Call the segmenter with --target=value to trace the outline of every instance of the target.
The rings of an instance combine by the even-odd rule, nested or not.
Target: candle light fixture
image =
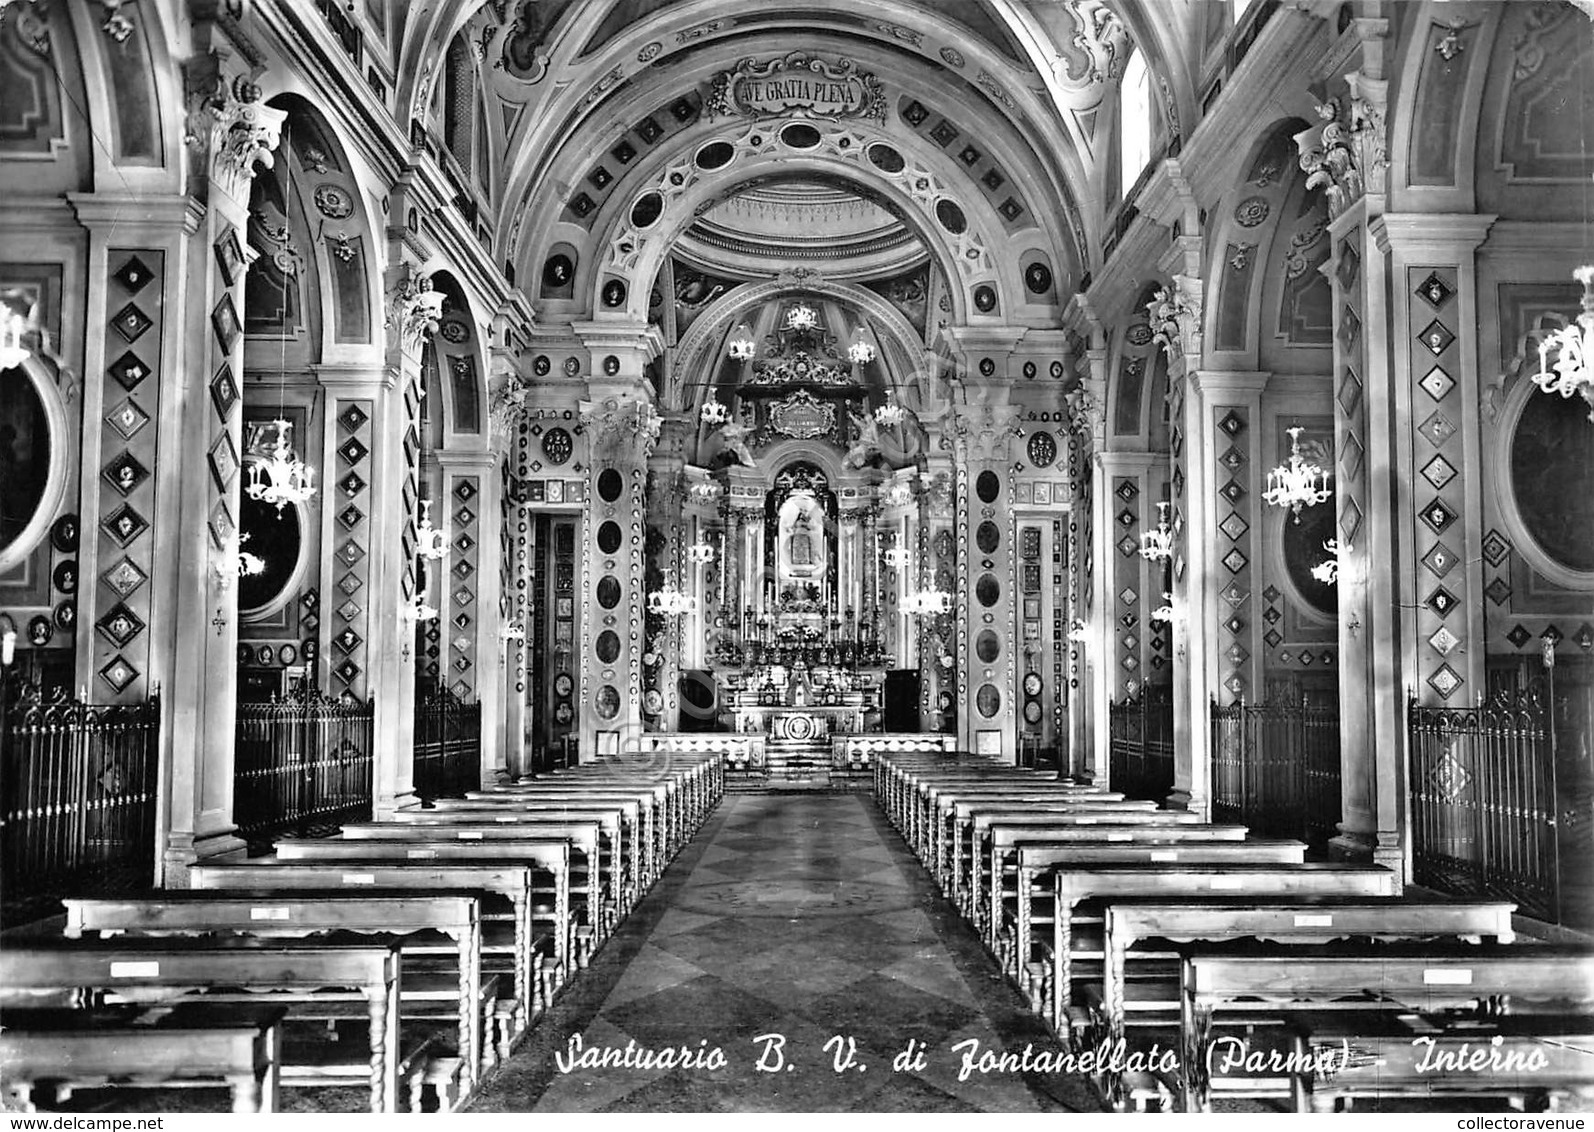
[[[1294,514],[1294,521],[1298,522],[1302,508],[1324,502],[1331,496],[1327,472],[1301,454],[1299,437],[1303,429],[1296,425],[1287,430],[1291,440],[1291,453],[1287,464],[1277,466],[1269,473],[1267,490],[1263,493],[1263,500],[1271,505],[1289,508]]]

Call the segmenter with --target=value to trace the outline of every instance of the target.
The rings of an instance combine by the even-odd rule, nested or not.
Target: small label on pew
[[[458,840],[482,840],[484,835],[481,831],[456,831],[456,836]]]
[[[1132,836],[1129,832],[1108,832],[1107,837],[1108,842],[1126,842],[1132,840]]]
[[[1243,878],[1218,876],[1211,878],[1209,886],[1212,889],[1238,889],[1243,888],[1244,884]]]
[[[1470,985],[1472,981],[1472,970],[1464,968],[1430,968],[1423,971],[1423,984],[1428,985]]]
[[[1330,914],[1296,914],[1293,919],[1295,927],[1323,927],[1332,926],[1334,917]]]
[[[406,852],[406,859],[433,859],[437,857],[437,851],[432,849],[411,849]]]
[[[285,921],[291,919],[291,913],[289,907],[252,907],[250,911],[250,920],[281,920]]]
[[[499,816],[494,818],[495,821],[499,823],[514,823],[517,819],[512,816]]]
[[[372,885],[376,882],[374,874],[354,873],[342,875],[342,883],[348,885]]]
[[[1177,861],[1178,857],[1178,851],[1152,851],[1149,859],[1153,862],[1170,862]]]
[[[1077,824],[1096,824],[1098,819],[1092,816],[1081,816],[1076,817]]]
[[[115,978],[136,978],[159,977],[160,973],[160,963],[156,961],[125,961],[117,962],[113,961],[110,965],[110,977]]]

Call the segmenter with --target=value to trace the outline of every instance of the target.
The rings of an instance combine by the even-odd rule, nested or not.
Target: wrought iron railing
[[[1137,695],[1109,704],[1110,734],[1109,764],[1111,788],[1131,798],[1161,801],[1171,792],[1174,781],[1174,726],[1171,688],[1164,685],[1147,685]]]
[[[481,786],[481,711],[479,701],[465,702],[447,688],[439,688],[417,699],[415,709],[413,760],[413,782],[416,795],[425,803],[440,797],[463,797],[465,792]]]
[[[101,706],[74,701],[0,705],[0,765],[0,888],[10,920],[13,911],[49,897],[118,892],[150,885],[154,875],[160,720],[158,699],[141,703]]]
[[[1408,706],[1409,765],[1414,882],[1456,895],[1495,897],[1515,901],[1523,913],[1551,921],[1559,920],[1560,902],[1555,759],[1546,710],[1532,694],[1503,694],[1482,705],[1468,708],[1430,708],[1411,701]]]
[[[1341,811],[1339,716],[1337,705],[1317,705],[1304,701],[1247,704],[1243,700],[1231,705],[1211,704],[1213,821],[1245,824],[1255,836],[1298,838],[1321,850],[1335,834]]]
[[[241,833],[252,839],[289,832],[307,836],[342,822],[368,820],[372,812],[373,703],[329,698],[311,692],[265,703],[239,703],[237,713],[234,776],[234,815]]]

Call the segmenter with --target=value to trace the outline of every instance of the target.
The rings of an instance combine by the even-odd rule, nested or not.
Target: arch
[[[674,351],[674,361],[663,401],[668,409],[689,409],[693,406],[678,403],[675,397],[682,388],[682,376],[705,364],[705,354],[720,341],[743,312],[771,301],[788,292],[799,290],[831,298],[862,311],[883,330],[888,343],[900,352],[902,360],[917,360],[921,366],[928,351],[919,343],[917,334],[890,302],[868,289],[850,284],[806,277],[799,279],[782,277],[774,280],[742,284],[723,295],[693,323]]]
[[[923,164],[911,163],[894,175],[872,166],[863,157],[868,145],[880,140],[901,144],[895,136],[852,127],[823,130],[821,144],[797,156],[778,142],[778,128],[740,124],[709,140],[725,140],[738,150],[737,156],[718,169],[702,170],[688,157],[653,166],[651,176],[634,190],[611,198],[594,230],[593,246],[603,250],[583,265],[576,293],[586,294],[599,317],[645,318],[647,290],[670,246],[706,203],[763,171],[839,175],[885,196],[917,232],[953,287],[953,317],[960,322],[970,318],[969,292],[979,283],[991,284],[1002,296],[1001,310],[1013,311],[1018,304],[1013,289],[1017,282],[999,269],[1007,241],[982,200],[967,199],[968,227],[960,234],[947,233],[935,218],[935,204],[949,193],[947,181]],[[648,193],[658,193],[664,202],[658,217],[642,229],[631,218],[632,204]],[[628,288],[622,304],[605,301],[604,288],[612,279],[624,280]]]
[[[460,283],[450,269],[435,269],[431,276],[433,288],[445,295],[443,316],[431,342],[438,356],[439,379],[445,391],[439,402],[443,412],[442,430],[438,435],[445,441],[452,436],[476,436],[484,431],[487,411],[486,355],[481,322],[475,317],[471,304]]]
[[[50,447],[44,486],[32,515],[12,543],[0,549],[0,573],[14,568],[36,549],[55,519],[65,497],[70,476],[69,455],[75,460],[77,454],[68,450],[77,446],[77,438],[69,423],[64,402],[55,384],[54,376],[45,364],[30,355],[13,372],[20,372],[30,383],[43,409]]]

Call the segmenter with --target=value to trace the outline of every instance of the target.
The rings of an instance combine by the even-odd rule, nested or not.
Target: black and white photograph
[[[1594,1106],[1594,0],[151,0],[0,0],[0,1132],[198,1132],[229,1112],[312,1125],[356,1114],[502,1126],[567,1113],[579,1129],[662,1114],[935,1114],[1109,1123],[1296,1116],[1441,1130],[1579,1129]]]

